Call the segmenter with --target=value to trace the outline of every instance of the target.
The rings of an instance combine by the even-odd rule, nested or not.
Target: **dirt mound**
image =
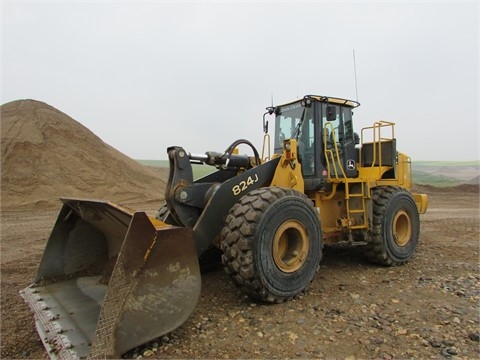
[[[13,210],[31,207],[41,207],[60,206],[59,197],[74,197],[104,199],[124,204],[129,204],[152,201],[160,201],[163,197],[165,187],[166,177],[160,173],[142,165],[113,148],[85,127],[67,115],[47,104],[33,100],[17,100],[1,106],[1,209],[6,210]]]

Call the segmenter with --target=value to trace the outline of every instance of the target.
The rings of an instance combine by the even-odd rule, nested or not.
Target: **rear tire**
[[[226,224],[221,233],[222,263],[235,285],[252,299],[270,302],[281,302],[297,295],[307,288],[319,267],[322,251],[321,229],[316,210],[310,200],[304,195],[291,189],[273,187],[258,189],[241,198],[239,202],[233,206],[226,219]]]
[[[413,255],[416,249],[418,243],[420,228],[419,213],[415,202],[409,192],[403,188],[391,186],[385,186],[372,189],[373,211],[373,224],[372,229],[365,253],[368,258],[373,262],[387,266],[394,266],[406,263]]]

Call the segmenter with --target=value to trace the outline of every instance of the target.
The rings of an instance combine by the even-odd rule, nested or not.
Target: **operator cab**
[[[359,157],[359,152],[355,145],[359,142],[358,135],[354,133],[352,119],[353,109],[361,104],[354,101],[329,97],[313,95],[307,95],[303,99],[268,109],[276,114],[275,125],[274,153],[282,154],[283,140],[291,138],[297,140],[298,156],[302,169],[306,190],[323,190],[327,184],[328,171],[331,177],[346,178],[354,178],[358,176],[357,165]]]

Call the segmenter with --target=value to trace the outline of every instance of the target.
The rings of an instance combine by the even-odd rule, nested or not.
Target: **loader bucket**
[[[143,212],[136,212],[109,202],[75,199],[62,199],[63,205],[45,249],[34,283],[20,292],[34,313],[37,330],[51,358],[117,358],[126,352],[177,328],[188,318],[195,308],[200,292],[201,283],[199,266],[191,229],[171,226],[149,217]]]

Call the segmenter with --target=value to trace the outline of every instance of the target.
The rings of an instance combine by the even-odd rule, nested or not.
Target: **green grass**
[[[137,158],[136,162],[137,161],[143,165],[155,167],[166,168],[170,167],[169,166],[169,161],[167,160],[138,160]]]

